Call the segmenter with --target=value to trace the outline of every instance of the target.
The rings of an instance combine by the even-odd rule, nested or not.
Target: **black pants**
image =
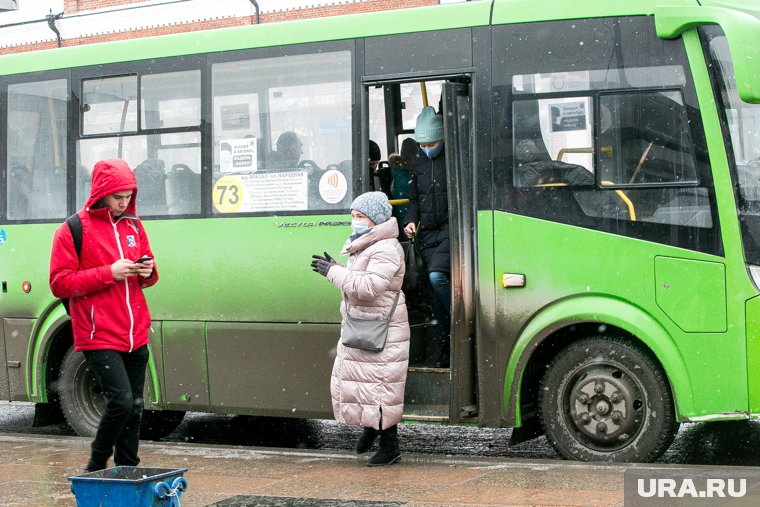
[[[104,468],[110,456],[114,453],[114,462],[116,466],[135,466],[139,464],[138,450],[141,420],[144,403],[143,394],[147,361],[149,355],[147,345],[130,353],[111,350],[96,350],[84,352],[87,363],[100,385],[106,400],[106,408],[91,446],[91,455],[88,467]]]

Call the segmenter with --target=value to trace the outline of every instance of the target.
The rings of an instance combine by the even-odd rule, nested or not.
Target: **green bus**
[[[143,436],[154,439],[174,430],[186,411],[300,418],[330,418],[329,378],[339,332],[339,293],[308,268],[311,255],[326,250],[335,256],[349,233],[349,203],[357,195],[382,184],[368,168],[369,140],[377,141],[387,159],[413,131],[415,116],[426,102],[444,114],[451,239],[452,291],[451,368],[431,368],[432,321],[424,293],[409,296],[412,333],[405,420],[513,428],[512,442],[545,435],[562,457],[579,460],[652,461],[668,448],[681,422],[754,419],[760,417],[760,9],[754,0],[622,0],[614,2],[546,0],[494,0],[197,32],[0,56],[0,338],[0,400],[36,402],[36,423],[52,418],[60,408],[78,434],[93,435],[103,406],[102,395],[72,344],[68,315],[47,286],[52,231],[85,202],[95,161],[120,156],[135,170],[140,190],[137,204],[162,273],[160,283],[147,291],[153,319]]]

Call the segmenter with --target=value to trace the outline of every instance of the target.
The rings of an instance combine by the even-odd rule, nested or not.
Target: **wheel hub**
[[[568,393],[569,415],[577,431],[590,442],[606,449],[623,445],[640,431],[643,419],[642,409],[644,396],[636,382],[620,369],[612,365],[594,365],[584,370],[570,386]]]

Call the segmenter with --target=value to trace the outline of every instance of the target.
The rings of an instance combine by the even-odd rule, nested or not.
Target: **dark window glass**
[[[495,180],[507,190],[497,193],[496,208],[511,212],[717,254],[722,253],[713,197],[714,193],[695,92],[689,80],[688,64],[681,39],[668,42],[656,37],[651,18],[636,17],[617,19],[591,19],[496,27],[494,33]]]
[[[732,60],[725,35],[716,25],[700,29],[700,34],[707,45],[706,55],[709,67],[718,91],[717,95],[722,113],[722,122],[727,140],[732,148],[732,161],[731,168],[737,200],[745,258],[748,263],[760,266],[760,105],[742,102],[738,96]]]

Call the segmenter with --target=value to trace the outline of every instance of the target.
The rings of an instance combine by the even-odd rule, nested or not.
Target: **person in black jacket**
[[[437,323],[437,337],[438,353],[435,362],[435,367],[450,367],[450,325],[451,303],[449,230],[446,163],[443,148],[444,130],[442,117],[436,113],[433,107],[426,106],[417,118],[415,130],[415,140],[420,148],[411,159],[409,191],[410,204],[405,219],[404,233],[410,238],[417,234],[417,242],[426,267],[434,295],[433,300],[433,310]]]

